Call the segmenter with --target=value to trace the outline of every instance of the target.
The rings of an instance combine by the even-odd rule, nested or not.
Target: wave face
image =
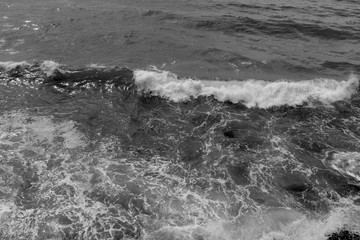
[[[228,101],[234,103],[241,103],[249,107],[254,107],[267,108],[276,106],[287,105],[294,106],[303,104],[307,102],[316,101],[327,103],[348,99],[357,91],[359,84],[358,76],[352,76],[346,81],[338,81],[330,79],[317,79],[293,82],[282,80],[283,81],[270,82],[259,80],[231,81],[209,81],[189,79],[179,79],[175,74],[165,71],[148,71],[138,70],[134,72],[135,82],[140,92],[149,93],[175,101],[184,101],[203,96],[211,96],[221,102]]]

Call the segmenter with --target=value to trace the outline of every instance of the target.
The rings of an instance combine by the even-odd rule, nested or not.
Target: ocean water
[[[119,240],[295,240],[360,239],[360,102],[359,83],[360,61],[360,2],[356,0],[271,0],[267,1],[229,0],[145,0],[1,0],[0,5],[0,240]]]

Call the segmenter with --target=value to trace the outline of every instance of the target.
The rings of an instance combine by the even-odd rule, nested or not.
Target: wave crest
[[[202,96],[211,96],[221,102],[228,101],[235,103],[241,103],[249,107],[269,108],[270,107],[284,105],[299,105],[314,100],[320,101],[324,103],[329,103],[350,98],[357,91],[359,84],[358,76],[351,75],[347,81],[339,81],[331,79],[317,79],[292,82],[285,80],[281,80],[274,82],[269,82],[261,80],[229,81],[211,81],[199,80],[188,78],[180,78],[176,75],[167,71],[154,71],[136,70],[134,73],[135,82],[140,92],[148,93],[169,99],[176,102],[183,101]]]

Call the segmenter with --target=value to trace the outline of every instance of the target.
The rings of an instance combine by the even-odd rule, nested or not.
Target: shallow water
[[[170,239],[219,240],[272,239],[326,239],[342,235],[356,239],[360,233],[360,212],[359,77],[359,3],[353,1],[307,1],[303,2],[275,1],[166,1],[34,1],[30,6],[26,1],[4,1],[0,5],[0,203],[0,239],[142,239],[151,240]]]

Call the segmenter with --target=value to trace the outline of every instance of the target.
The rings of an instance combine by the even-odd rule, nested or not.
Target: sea
[[[0,240],[299,240],[360,240],[360,101],[359,84],[360,62],[360,0],[0,0]]]

